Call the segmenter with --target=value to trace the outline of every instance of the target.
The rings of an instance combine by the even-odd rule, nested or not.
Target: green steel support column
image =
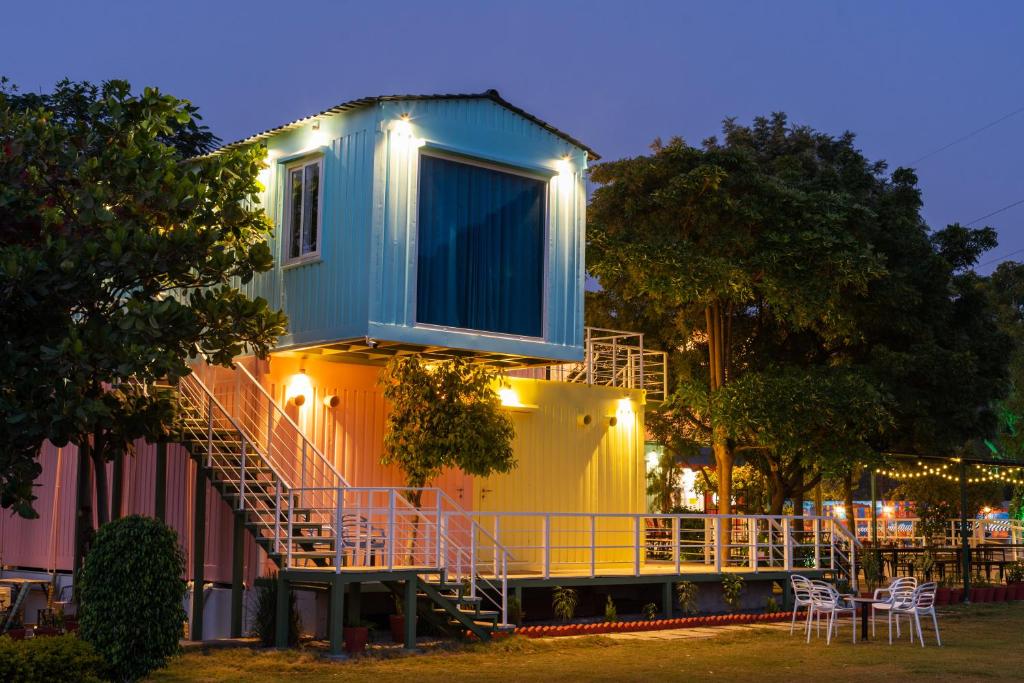
[[[92,528],[92,507],[91,456],[88,443],[78,448],[78,464],[75,515],[75,539],[73,565],[75,576],[82,565],[85,550],[86,530]]]
[[[231,629],[230,633],[232,638],[242,637],[244,552],[245,546],[245,517],[243,513],[235,512],[234,517],[232,567],[231,612]]]
[[[348,613],[346,621],[347,625],[352,626],[359,626],[361,619],[361,582],[353,582],[349,584],[349,592]]]
[[[411,650],[416,648],[417,604],[417,579],[414,575],[405,582],[404,609],[405,624],[404,643],[404,647]]]
[[[961,457],[959,471],[960,499],[960,526],[962,561],[963,585],[963,595],[962,600],[965,604],[969,602],[971,558],[967,525],[967,486],[966,463]]]
[[[336,657],[342,655],[344,650],[343,643],[343,628],[345,616],[344,610],[345,604],[345,587],[341,575],[336,573],[332,581],[329,593],[328,629],[329,649],[329,654]]]
[[[193,547],[192,559],[193,563],[193,582],[192,623],[190,633],[191,640],[200,642],[203,638],[203,606],[205,575],[204,576],[205,565],[206,489],[206,481],[204,467],[197,461],[194,494],[194,504]]]
[[[663,614],[666,619],[671,619],[673,615],[673,583],[669,582],[665,582],[663,585]]]
[[[113,472],[111,492],[111,520],[119,519],[123,513],[124,464],[123,459],[125,455],[121,454],[113,460]]]
[[[290,609],[290,588],[289,583],[285,577],[283,571],[279,571],[277,577],[277,591],[275,617],[276,621],[275,626],[275,644],[278,649],[287,649],[288,645]]]
[[[167,458],[167,444],[163,442],[159,442],[156,446],[156,451],[155,494],[154,499],[155,503],[155,517],[164,522],[166,518],[166,480]]]

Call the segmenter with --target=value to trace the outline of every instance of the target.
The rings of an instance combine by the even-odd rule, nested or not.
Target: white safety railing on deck
[[[679,514],[480,512],[468,513],[509,553],[509,572],[549,578],[560,574],[577,576],[626,575],[638,576],[647,573],[679,573],[685,570],[723,571],[733,569],[750,571],[815,569],[841,572],[854,584],[858,543],[842,523],[831,517],[802,517],[755,515],[709,515]],[[481,566],[487,566],[488,539],[481,538],[475,550],[483,555]]]
[[[585,332],[584,360],[579,363],[560,364],[548,367],[548,380],[582,383],[594,385],[646,390],[648,400],[657,401],[664,400],[667,394],[667,353],[644,348],[644,334],[640,333],[586,327]]]

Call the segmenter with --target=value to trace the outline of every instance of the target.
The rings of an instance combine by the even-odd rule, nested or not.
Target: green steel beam
[[[196,465],[194,496],[193,550],[192,554],[193,566],[193,582],[192,623],[190,631],[190,638],[194,641],[203,641],[203,607],[205,572],[206,502],[206,481],[205,470],[201,462],[197,460]]]
[[[157,442],[156,447],[155,497],[154,495],[155,517],[162,521],[166,521],[166,481],[167,459],[167,444],[164,442]]]
[[[288,644],[290,609],[290,586],[289,582],[283,573],[279,573],[277,579],[277,588],[275,618],[275,644],[278,649],[287,649]]]
[[[968,516],[967,485],[966,461],[961,459],[959,466],[960,510],[960,525],[963,579],[963,593],[962,602],[966,604],[970,602],[969,597],[971,585],[971,579],[970,575],[971,565],[969,538],[967,526]]]
[[[673,617],[673,589],[674,585],[673,582],[667,581],[663,583],[663,594],[662,599],[663,603],[662,608],[663,614],[666,619],[669,619]]]
[[[403,604],[404,624],[405,629],[404,638],[404,648],[411,650],[416,648],[417,612],[418,577],[411,577],[405,581],[405,592]]]
[[[361,619],[361,581],[354,581],[349,583],[348,588],[348,606],[347,604],[348,613],[346,619],[346,624],[350,626],[359,626]]]
[[[236,511],[234,517],[232,563],[231,612],[231,625],[230,634],[232,638],[242,637],[243,605],[244,551],[246,530],[244,513]]]
[[[330,602],[328,614],[328,625],[329,653],[336,657],[342,655],[344,650],[343,635],[345,599],[345,585],[341,574],[335,572],[331,577],[329,596]]]

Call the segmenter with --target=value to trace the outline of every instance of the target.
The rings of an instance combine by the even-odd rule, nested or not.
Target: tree
[[[382,464],[395,464],[405,473],[407,486],[413,489],[423,488],[447,467],[457,467],[468,475],[481,476],[512,471],[516,463],[512,446],[515,433],[512,419],[502,408],[495,387],[501,376],[485,366],[469,363],[461,359],[428,362],[417,356],[397,356],[389,362],[380,378],[390,410],[387,417]],[[420,506],[422,492],[414,490],[407,496],[414,505]]]
[[[256,147],[224,150],[212,156],[192,157],[217,141],[196,120],[195,106],[149,87],[136,96],[125,81],[110,81],[99,86],[62,82],[51,95],[20,95],[9,87],[0,88],[0,328],[5,329],[0,374],[0,504],[33,517],[31,485],[41,469],[36,458],[44,439],[61,446],[70,442],[95,460],[100,520],[107,517],[104,462],[125,456],[136,438],[160,440],[172,433],[175,417],[173,396],[152,388],[157,380],[175,381],[190,372],[189,360],[195,356],[225,366],[244,349],[264,357],[285,328],[285,316],[238,289],[273,264],[267,242],[272,227],[259,205],[258,175],[264,153]]]
[[[97,534],[95,544],[83,566],[79,580],[81,597],[80,612],[81,634],[107,662],[115,681],[138,681],[166,663],[167,659],[178,651],[182,625],[186,617],[182,604],[185,595],[184,558],[176,532],[161,521],[148,517],[133,515],[112,522],[102,527]]]
[[[592,177],[599,183],[590,211],[588,264],[603,290],[590,298],[589,319],[643,331],[670,353],[674,392],[648,422],[659,440],[680,454],[709,443],[714,449],[720,484],[720,512],[728,511],[732,459],[739,453],[768,476],[775,510],[786,496],[797,502],[822,477],[841,477],[852,492],[857,463],[883,450],[950,454],[994,430],[993,402],[1005,394],[1010,338],[997,328],[997,310],[986,282],[971,270],[981,253],[994,245],[994,231],[953,225],[932,234],[920,215],[921,201],[915,173],[903,168],[888,174],[884,162],[871,162],[855,147],[852,133],[834,137],[789,123],[778,113],[746,127],[726,120],[722,143],[712,137],[697,149],[677,139],[646,156],[595,166]]]
[[[836,139],[803,127],[790,128],[782,114],[745,128],[727,120],[724,144],[710,138],[698,149],[677,138],[664,145],[656,141],[651,155],[597,165],[591,175],[598,184],[589,211],[588,268],[621,311],[630,305],[671,324],[673,343],[665,348],[679,349],[685,371],[680,375],[675,425],[691,439],[712,445],[719,482],[719,512],[730,512],[732,470],[737,444],[728,423],[714,410],[719,392],[745,373],[758,370],[757,342],[781,332],[795,337],[794,347],[804,333],[834,342],[854,333],[843,305],[848,295],[862,291],[885,270],[865,239],[864,224],[872,219],[865,206],[877,170],[853,148],[851,135]]]

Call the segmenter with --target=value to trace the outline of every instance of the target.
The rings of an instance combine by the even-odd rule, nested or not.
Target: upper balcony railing
[[[644,334],[640,333],[586,327],[585,332],[585,353],[583,362],[555,365],[547,368],[547,379],[603,386],[645,390],[647,399],[651,401],[663,401],[668,392],[667,352],[644,348]]]

